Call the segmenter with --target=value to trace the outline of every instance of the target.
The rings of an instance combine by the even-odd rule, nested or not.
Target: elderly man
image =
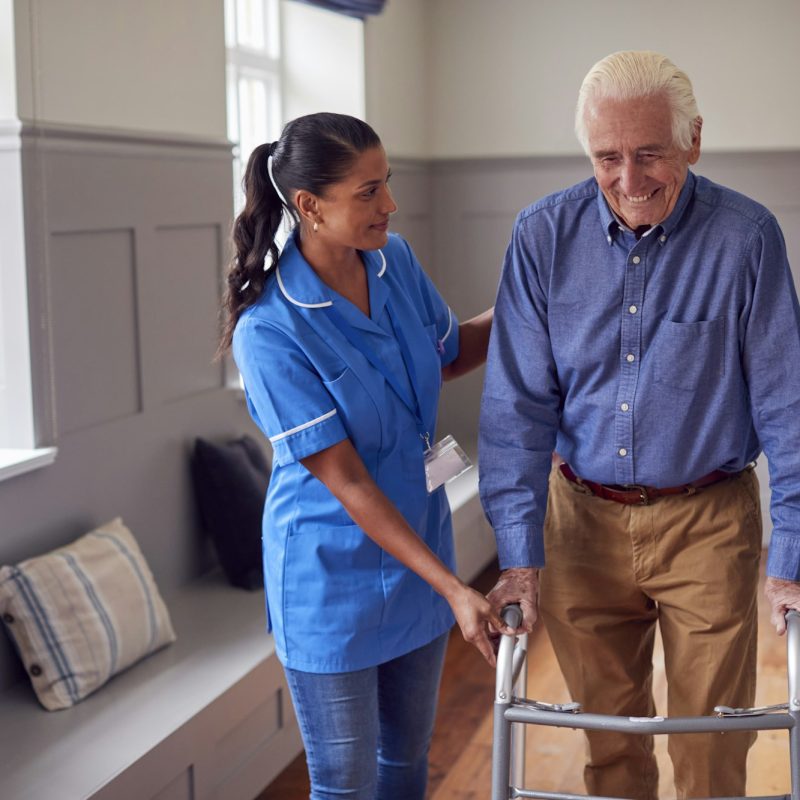
[[[709,714],[715,705],[752,706],[755,687],[758,564],[762,547],[758,484],[752,465],[763,449],[771,468],[773,532],[767,567],[767,593],[779,634],[786,608],[800,606],[800,316],[782,234],[772,214],[752,200],[688,171],[699,159],[702,122],[689,79],[666,58],[652,52],[620,52],[595,64],[580,89],[575,131],[593,164],[594,178],[538,201],[517,216],[498,293],[482,407],[480,449],[482,502],[496,534],[502,574],[490,597],[496,606],[521,601],[528,630],[537,618],[537,601],[572,696],[591,712],[652,716],[652,653],[656,621],[664,640],[670,716]],[[669,744],[679,797],[741,795],[745,789],[745,762],[752,734],[674,736]],[[657,771],[651,738],[591,732],[585,777],[589,793],[642,799],[657,797]]]

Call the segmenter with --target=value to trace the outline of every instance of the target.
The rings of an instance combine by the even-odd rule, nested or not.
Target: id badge
[[[424,458],[426,480],[428,493],[432,493],[444,484],[459,476],[472,467],[470,459],[452,436],[448,435],[424,452]]]

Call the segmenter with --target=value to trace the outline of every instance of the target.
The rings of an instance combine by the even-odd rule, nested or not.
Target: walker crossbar
[[[626,800],[622,798],[612,798],[605,796],[584,795],[564,793],[544,792],[512,788],[509,798],[536,798],[539,800]],[[772,796],[750,796],[746,800],[791,800],[791,795],[774,795]],[[741,800],[741,798],[711,798],[707,800]]]
[[[511,707],[505,712],[506,719],[513,722],[588,730],[598,730],[636,734],[652,734],[730,732],[735,731],[789,729],[795,726],[795,719],[789,713],[776,713],[759,716],[727,717],[710,716],[666,718],[662,717],[643,718],[584,713],[568,714],[561,712],[541,711],[517,708],[512,704],[518,701],[514,696]]]
[[[791,779],[791,794],[756,798],[751,796],[748,800],[800,800],[800,631],[800,613],[790,610],[787,615],[787,635],[789,703],[758,709],[729,709],[723,706],[717,706],[717,716],[675,717],[629,717],[581,712],[577,703],[551,704],[525,698],[527,636],[502,635],[498,652],[494,712],[492,783],[492,800],[508,800],[512,798],[537,798],[541,800],[617,800],[613,798],[564,793],[535,791],[523,788],[525,725],[532,724],[583,730],[600,730],[646,735],[724,732],[751,730],[788,730]],[[503,619],[512,629],[519,626],[522,616],[519,606],[510,606],[503,610]],[[721,800],[746,800],[740,797]]]

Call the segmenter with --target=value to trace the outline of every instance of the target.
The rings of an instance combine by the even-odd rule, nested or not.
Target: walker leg
[[[791,781],[791,800],[800,800],[800,653],[800,619],[797,611],[791,610],[786,614],[787,634],[787,670],[789,697],[789,713],[793,717],[795,724],[789,731],[790,767]]]
[[[513,723],[512,728],[512,742],[510,775],[512,786],[518,788],[525,787],[525,747],[527,726],[522,723]],[[514,690],[515,696],[519,698],[527,698],[527,643],[528,635],[526,634],[520,638],[520,649],[522,664]]]
[[[510,788],[509,784],[511,761],[511,723],[505,719],[505,713],[511,702],[495,702],[494,709],[492,769],[492,789],[491,800],[508,800],[510,796]]]
[[[795,725],[789,729],[789,747],[790,763],[791,785],[791,800],[800,800],[800,712],[794,711],[790,711],[791,714],[795,721]]]

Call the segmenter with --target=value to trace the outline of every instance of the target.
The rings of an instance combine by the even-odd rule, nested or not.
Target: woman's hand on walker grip
[[[490,666],[495,667],[496,663],[495,653],[489,637],[489,628],[503,634],[511,634],[515,632],[504,623],[489,601],[482,594],[461,583],[460,585],[447,599],[462,633],[464,639],[478,649]]]

